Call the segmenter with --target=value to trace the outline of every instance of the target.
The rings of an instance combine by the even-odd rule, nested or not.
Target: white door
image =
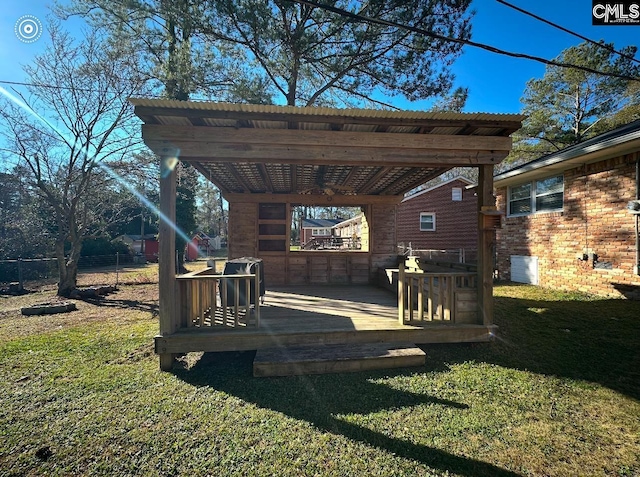
[[[537,285],[538,283],[538,257],[511,255],[511,280],[515,282]]]

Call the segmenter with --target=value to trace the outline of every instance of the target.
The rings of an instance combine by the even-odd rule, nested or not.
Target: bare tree
[[[105,217],[116,218],[120,207],[112,203],[119,195],[109,194],[117,185],[117,177],[128,167],[127,158],[140,144],[138,125],[128,100],[130,96],[141,93],[145,82],[135,73],[135,59],[124,51],[109,47],[93,33],[78,43],[56,25],[50,27],[50,43],[45,52],[24,68],[31,84],[25,93],[3,91],[0,127],[8,145],[4,152],[17,163],[21,163],[28,172],[27,180],[42,200],[50,206],[55,224],[55,251],[59,272],[58,295],[69,296],[76,287],[78,262],[84,238],[99,231],[105,224]]]

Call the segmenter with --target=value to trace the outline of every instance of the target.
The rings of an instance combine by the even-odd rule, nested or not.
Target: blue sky
[[[517,113],[522,108],[519,101],[528,79],[541,77],[546,69],[544,65],[527,60],[504,57],[467,46],[453,68],[457,78],[456,85],[470,87],[470,94],[465,111],[474,112]],[[474,0],[473,4],[476,14],[473,24],[473,40],[500,48],[552,59],[567,47],[581,43],[580,39],[526,16],[493,0]],[[511,3],[592,39],[613,42],[618,49],[628,45],[637,45],[640,38],[640,26],[591,26],[591,0],[510,0]],[[0,19],[0,81],[21,81],[25,79],[20,65],[26,64],[44,48],[46,32],[37,42],[23,43],[16,38],[13,26],[22,15],[34,15],[44,22],[48,13],[49,0],[23,0],[16,2],[4,2],[2,15]],[[400,99],[393,99],[391,104],[406,109],[425,109],[429,103],[425,102],[410,103]],[[76,32],[81,26],[81,21],[75,20],[64,25]]]

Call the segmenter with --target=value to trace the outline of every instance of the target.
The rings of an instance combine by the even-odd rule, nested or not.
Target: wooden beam
[[[477,125],[466,124],[456,135],[469,135],[471,134],[478,129]]]
[[[140,116],[140,119],[146,124],[160,124],[160,122],[153,116]]]
[[[212,183],[220,190],[223,195],[231,192],[216,179],[201,163],[197,162],[190,162],[190,164],[204,176],[208,180]]]
[[[250,192],[247,186],[245,181],[237,170],[234,164],[231,163],[226,165],[226,168],[228,172],[232,175],[244,192]]]
[[[416,170],[410,170],[394,181],[382,190],[378,192],[385,195],[390,193],[393,194],[399,192],[394,192],[394,188],[395,188],[400,184],[407,178],[416,175]],[[451,169],[449,168],[437,168],[425,177],[419,181],[423,184],[437,177]],[[401,189],[404,194],[406,187]]]
[[[252,332],[218,332],[212,331],[182,332],[171,336],[155,338],[156,348],[164,348],[174,353],[181,353],[201,351],[208,352],[251,350],[292,346],[337,344],[350,343],[440,343],[489,342],[496,328],[492,326],[488,327],[479,325],[453,325],[447,324],[426,326],[421,328],[408,326],[402,329],[350,331],[325,331],[297,333],[281,333],[250,331]]]
[[[346,186],[350,186],[351,181],[361,172],[359,167],[355,166],[357,167],[353,167],[347,176],[344,181],[344,185]]]
[[[454,166],[471,167],[486,164],[498,164],[508,155],[508,151],[432,150],[422,149],[412,149],[398,150],[369,147],[355,148],[323,147],[311,145],[305,146],[272,145],[266,146],[246,146],[240,147],[208,143],[177,142],[172,143],[147,141],[146,145],[159,155],[173,155],[187,161],[239,163],[310,164],[367,166],[432,167]]]
[[[250,145],[274,145],[332,147],[357,147],[389,149],[419,149],[467,151],[510,151],[512,142],[510,137],[487,136],[471,136],[399,133],[310,130],[225,128],[219,127],[143,125],[143,137],[146,142],[166,141],[170,143],[179,142],[188,142],[227,145],[237,148],[246,148]]]
[[[190,117],[189,120],[193,126],[206,126],[206,122],[201,118],[195,117]]]
[[[383,177],[388,174],[391,169],[390,167],[382,167],[365,185],[360,188],[360,192],[366,193]]]
[[[259,172],[265,184],[268,193],[273,193],[274,190],[272,182],[264,164],[260,163],[258,166]]]
[[[293,191],[297,191],[298,187],[298,177],[296,169],[298,169],[294,166],[290,168],[290,174],[291,190]]]
[[[159,331],[161,336],[172,334],[179,328],[176,298],[177,294],[175,276],[176,263],[175,258],[175,227],[176,205],[176,172],[177,160],[172,157],[160,157],[160,204],[161,218],[159,226]],[[160,365],[162,370],[170,370],[174,358],[165,348],[156,350],[160,355]]]
[[[285,203],[305,205],[332,206],[360,206],[370,204],[377,204],[394,205],[401,202],[403,195],[387,195],[383,196],[373,195],[335,195],[297,194],[270,194],[248,193],[244,194],[232,193],[222,195],[228,202],[249,203]]]
[[[521,127],[521,121],[515,120],[458,120],[414,118],[384,118],[341,115],[305,114],[294,113],[252,112],[174,108],[147,106],[136,106],[134,112],[138,117],[147,116],[157,116],[190,117],[255,121],[283,121],[287,122],[293,120],[300,122],[323,123],[339,126],[346,124],[361,125],[368,125],[407,126],[431,128],[442,127],[458,127],[462,124],[471,124],[486,128],[496,128],[503,127],[515,131]]]

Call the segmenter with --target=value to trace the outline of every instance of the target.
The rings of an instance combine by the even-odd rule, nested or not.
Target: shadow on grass
[[[545,300],[496,296],[495,301],[495,323],[498,327],[496,342],[489,344],[428,345],[424,347],[427,354],[427,367],[437,372],[448,363],[461,363],[467,361],[478,361],[487,362],[514,369],[525,370],[541,374],[597,383],[636,399],[640,399],[640,302],[618,299],[588,299],[576,294],[567,294],[564,300]],[[535,297],[554,295],[537,292],[530,294]],[[521,285],[502,285],[506,291]]]
[[[159,312],[159,304],[155,302],[139,300],[117,299],[107,297],[107,298],[102,297],[100,298],[85,298],[82,300],[97,307],[107,307],[148,312],[152,314],[152,316],[158,316]]]
[[[252,364],[255,353],[207,353],[190,369],[174,369],[175,376],[195,386],[209,386],[255,404],[310,423],[322,431],[330,432],[383,450],[404,458],[415,460],[433,468],[467,476],[481,476],[514,477],[520,475],[479,460],[457,456],[442,450],[405,441],[343,420],[336,416],[353,413],[366,414],[388,409],[407,407],[427,404],[450,407],[463,412],[469,407],[465,404],[395,389],[385,385],[373,383],[370,379],[402,373],[406,376],[407,370],[348,374],[304,376],[284,378],[263,378],[257,379],[252,377]]]

